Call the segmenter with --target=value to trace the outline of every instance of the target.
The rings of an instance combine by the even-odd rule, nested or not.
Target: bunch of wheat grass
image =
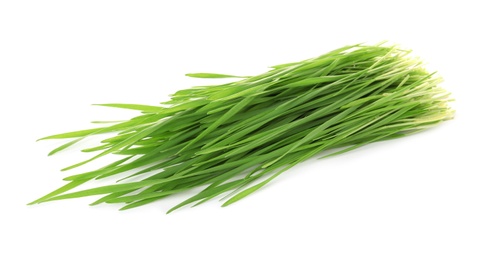
[[[116,134],[102,141],[101,145],[83,150],[87,152],[98,152],[92,158],[64,169],[71,169],[108,154],[118,154],[120,159],[100,169],[66,177],[67,184],[32,203],[95,195],[104,195],[92,204],[107,203],[124,203],[123,209],[138,207],[196,187],[205,187],[202,191],[174,207],[170,211],[191,203],[199,204],[224,193],[228,196],[224,206],[234,203],[260,188],[291,167],[324,151],[334,148],[338,150],[328,155],[336,155],[370,143],[404,136],[426,129],[454,116],[448,104],[450,100],[448,92],[438,86],[441,81],[439,77],[426,71],[418,59],[410,57],[409,52],[394,46],[381,46],[354,45],[341,48],[316,58],[271,67],[268,72],[256,76],[246,77],[205,73],[187,74],[192,77],[211,78],[240,78],[232,83],[194,87],[176,92],[169,101],[159,106],[124,104],[105,104],[105,106],[138,110],[142,114],[127,121],[118,122],[102,127],[50,136],[42,139],[73,139],[49,153],[53,154],[92,135],[110,133]],[[134,171],[131,176],[120,179],[121,183],[72,192],[70,190],[88,181],[116,175],[128,171]]]

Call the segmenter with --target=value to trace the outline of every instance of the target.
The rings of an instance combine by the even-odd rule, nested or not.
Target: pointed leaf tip
[[[189,73],[185,75],[193,78],[246,78],[249,76],[239,76],[223,74],[209,73]]]

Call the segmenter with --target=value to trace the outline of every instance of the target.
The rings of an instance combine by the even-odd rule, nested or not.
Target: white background
[[[471,1],[309,1],[0,1],[0,43],[1,169],[0,259],[369,259],[478,259],[478,172],[476,164],[477,74],[476,34],[477,16]],[[187,72],[209,72],[239,74],[263,73],[267,66],[309,58],[341,46],[361,42],[374,43],[387,40],[412,49],[445,78],[444,87],[453,92],[455,98],[456,118],[424,133],[398,140],[374,144],[334,158],[308,161],[287,172],[263,189],[236,204],[223,209],[217,199],[195,208],[185,208],[166,216],[167,209],[191,194],[182,195],[130,211],[119,212],[117,205],[87,206],[95,198],[88,198],[29,206],[25,204],[62,184],[61,178],[67,175],[58,170],[85,157],[76,149],[48,158],[46,153],[60,143],[53,141],[35,143],[37,137],[90,127],[89,120],[128,118],[132,113],[88,105],[115,102],[156,104],[178,89],[209,83],[205,80],[184,78]]]

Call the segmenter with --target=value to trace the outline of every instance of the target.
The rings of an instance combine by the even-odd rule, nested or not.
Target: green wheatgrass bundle
[[[410,52],[394,46],[382,46],[353,45],[341,48],[318,57],[302,61],[274,66],[267,72],[256,76],[246,77],[206,73],[188,74],[188,76],[202,78],[240,78],[232,83],[194,87],[176,92],[171,99],[159,106],[124,104],[104,104],[110,107],[139,110],[142,114],[129,120],[112,123],[102,127],[50,136],[42,139],[73,139],[49,153],[54,154],[88,137],[99,134],[112,133],[116,135],[102,141],[100,145],[82,151],[97,153],[92,158],[64,169],[72,169],[108,154],[119,155],[118,160],[100,169],[66,177],[68,184],[31,203],[42,202],[95,195],[104,195],[92,204],[107,203],[124,203],[123,209],[138,207],[196,187],[203,187],[202,191],[174,207],[170,211],[191,203],[198,205],[219,195],[226,196],[225,206],[235,202],[264,186],[280,174],[297,164],[331,149],[327,156],[340,154],[373,142],[405,136],[428,128],[453,117],[454,113],[447,104],[451,101],[448,92],[438,86],[442,79],[426,71],[419,60],[410,56]],[[73,192],[69,191],[88,181],[114,176],[120,183]],[[117,176],[127,171],[132,172],[130,176]]]

